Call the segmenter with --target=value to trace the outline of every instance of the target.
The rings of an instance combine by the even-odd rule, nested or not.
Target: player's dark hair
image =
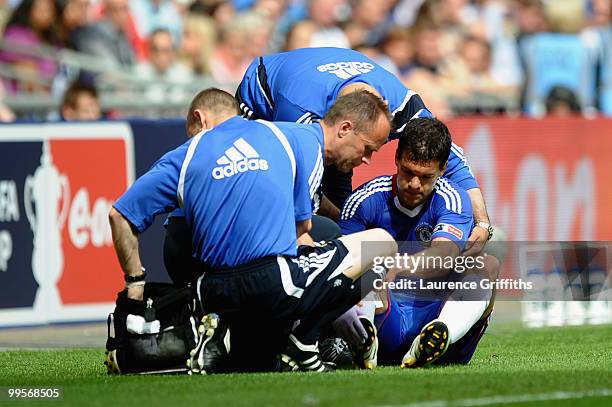
[[[450,153],[452,141],[450,133],[446,125],[438,119],[432,118],[416,118],[409,121],[402,132],[399,141],[396,152],[396,159],[399,161],[404,157],[419,164],[433,161],[437,161],[441,170],[448,160]]]
[[[62,108],[67,107],[76,108],[78,99],[81,94],[86,94],[90,95],[93,99],[98,99],[98,93],[95,87],[91,84],[83,81],[77,80],[70,85],[66,91],[63,97],[62,104]]]
[[[194,112],[197,109],[207,110],[215,113],[220,112],[226,112],[234,114],[238,114],[239,110],[237,101],[232,95],[227,92],[217,88],[208,88],[199,92],[193,99],[188,110],[186,126],[188,137],[191,137],[201,131],[201,125],[196,119]]]
[[[387,105],[381,98],[366,90],[359,90],[338,97],[330,109],[325,115],[323,120],[327,125],[332,126],[342,120],[350,120],[353,125],[354,131],[358,133],[365,133],[371,130],[378,120],[381,114],[385,116],[391,125],[391,117]]]

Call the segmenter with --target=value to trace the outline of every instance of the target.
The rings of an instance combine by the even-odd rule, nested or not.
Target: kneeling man
[[[366,240],[386,242],[374,256],[386,256],[395,253],[398,247],[392,237],[382,229],[370,230],[328,242],[324,245],[297,247],[298,238],[311,230],[312,198],[318,187],[317,174],[322,172],[322,161],[328,158],[346,171],[368,160],[372,153],[384,143],[390,128],[389,112],[383,101],[368,92],[355,92],[347,96],[321,123],[312,125],[245,120],[236,115],[237,107],[231,96],[225,93],[228,107],[217,112],[224,118],[209,131],[200,133],[181,146],[167,153],[114,204],[110,214],[110,221],[116,253],[126,277],[127,297],[142,301],[144,286],[144,277],[139,256],[138,235],[148,229],[156,215],[179,208],[184,211],[187,226],[192,233],[194,257],[202,263],[202,272],[194,286],[200,305],[208,313],[201,322],[199,341],[188,362],[191,372],[209,373],[223,370],[223,360],[231,356],[231,341],[226,317],[238,317],[259,322],[263,320],[291,326],[281,358],[287,368],[314,371],[328,371],[319,356],[318,339],[320,330],[360,300],[357,281],[372,262],[372,257],[361,256],[361,241]],[[323,157],[325,140],[335,145],[335,157]],[[262,349],[253,348],[251,353],[259,353]],[[253,334],[266,335],[264,330]]]

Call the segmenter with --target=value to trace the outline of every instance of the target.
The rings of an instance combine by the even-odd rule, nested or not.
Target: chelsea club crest
[[[431,243],[431,239],[433,231],[433,227],[428,224],[425,223],[418,225],[415,230],[416,238],[417,240],[425,245],[429,245]]]

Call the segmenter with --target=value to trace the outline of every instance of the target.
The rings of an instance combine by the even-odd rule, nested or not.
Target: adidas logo
[[[266,159],[261,159],[259,155],[252,146],[247,143],[242,137],[233,142],[233,146],[226,150],[224,155],[216,161],[218,165],[212,171],[213,178],[217,180],[230,177],[239,173],[243,173],[247,171],[268,170],[268,163]]]
[[[342,79],[348,79],[354,76],[358,75],[362,73],[367,73],[374,69],[374,65],[370,63],[366,62],[339,62],[335,63],[330,63],[323,65],[317,66],[317,70],[320,72],[328,72],[337,76]]]

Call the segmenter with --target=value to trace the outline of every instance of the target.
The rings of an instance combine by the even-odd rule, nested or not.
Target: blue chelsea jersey
[[[296,255],[296,239],[295,222],[311,218],[314,189],[312,182],[318,172],[317,162],[322,161],[322,132],[319,126],[308,126],[291,123],[273,123],[261,121],[247,121],[236,116],[207,132],[199,134],[181,146],[165,155],[124,194],[113,206],[141,232],[149,228],[157,214],[169,212],[179,207],[183,208],[187,223],[192,231],[196,257],[214,267],[230,267],[244,264],[256,259],[273,255]]]
[[[462,251],[473,227],[473,214],[470,199],[466,192],[448,179],[442,177],[437,180],[431,195],[425,202],[412,210],[402,206],[397,195],[397,176],[377,177],[358,188],[347,200],[341,212],[341,219],[339,223],[343,234],[347,234],[373,228],[383,228],[393,236],[397,241],[420,242],[422,247],[427,246],[434,238],[443,237],[456,243]]]
[[[276,120],[309,123],[320,120],[331,107],[338,96],[341,89],[350,83],[365,83],[375,88],[378,92],[389,104],[389,109],[395,117],[394,126],[397,131],[391,134],[391,138],[396,138],[405,123],[413,117],[432,117],[419,95],[404,86],[402,82],[391,73],[360,52],[348,49],[336,48],[305,48],[271,55],[255,59],[248,68],[238,90],[238,97],[245,103],[241,107],[247,116],[251,108],[254,116],[268,120]]]
[[[332,106],[342,88],[351,83],[365,83],[373,86],[387,102],[394,117],[392,133],[390,139],[398,138],[408,121],[413,118],[424,117],[433,117],[418,94],[408,88],[396,77],[363,54],[354,50],[335,48],[305,48],[256,58],[247,70],[237,92],[241,110],[245,117],[279,121],[289,121],[301,123],[311,123],[319,121]],[[466,190],[479,187],[467,163],[461,148],[453,144],[445,176]]]

